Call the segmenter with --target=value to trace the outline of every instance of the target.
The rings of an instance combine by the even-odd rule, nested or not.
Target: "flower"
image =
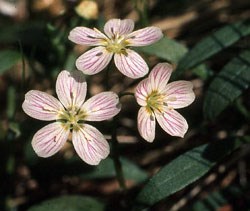
[[[88,0],[82,0],[75,8],[76,13],[80,16],[88,20],[91,19],[97,19],[98,17],[98,5],[96,1]]]
[[[110,150],[108,143],[102,134],[94,127],[84,122],[87,121],[99,121],[106,120],[115,116],[120,110],[118,96],[112,92],[103,92],[96,95],[85,101],[87,85],[83,75],[80,71],[68,72],[70,71],[63,70],[58,76],[56,83],[56,92],[59,100],[52,96],[44,92],[33,90],[26,93],[22,107],[26,114],[37,119],[46,121],[57,120],[54,122],[49,124],[36,132],[32,140],[32,146],[35,152],[41,157],[48,157],[53,155],[60,150],[68,139],[70,133],[72,133],[72,140],[74,148],[83,161],[91,165],[97,165],[100,161],[108,156]]]
[[[122,20],[118,19],[110,19],[104,26],[104,34],[95,28],[91,29],[84,27],[77,27],[72,30],[69,35],[69,40],[77,44],[85,45],[90,46],[97,46],[86,52],[82,55],[76,60],[76,67],[84,73],[88,75],[92,75],[97,73],[104,69],[108,64],[111,60],[113,55],[115,64],[119,71],[128,77],[135,79],[145,76],[148,72],[148,67],[146,63],[139,54],[129,48],[133,46],[144,46],[152,44],[161,39],[163,35],[161,31],[158,27],[148,27],[132,32],[134,28],[134,24],[133,20],[127,19]]]
[[[177,81],[167,84],[169,79],[172,72],[172,67],[167,63],[158,63],[153,69],[150,73],[148,78],[141,81],[137,86],[135,92],[135,97],[137,102],[141,107],[139,111],[137,120],[138,128],[140,134],[145,140],[152,143],[155,137],[155,133],[156,119],[164,131],[173,136],[183,137],[187,131],[188,125],[184,117],[174,110],[175,109],[181,108],[185,107],[189,105],[194,101],[195,97],[193,90],[193,86],[191,82],[187,81]]]

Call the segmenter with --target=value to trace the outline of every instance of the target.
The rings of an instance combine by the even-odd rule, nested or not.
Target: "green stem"
[[[122,166],[119,156],[120,158],[119,148],[119,144],[117,140],[117,117],[114,117],[113,124],[112,141],[112,152],[114,165],[116,173],[116,176],[120,186],[121,190],[126,190],[126,187],[125,180],[122,168]]]
[[[125,191],[126,189],[125,180],[120,159],[119,146],[119,144],[117,140],[117,125],[118,115],[113,118],[112,125],[111,143],[112,157],[116,174],[117,179],[119,183],[119,185],[122,191]],[[111,66],[112,66],[111,62],[110,62],[106,69],[106,89],[110,90],[109,89],[111,88],[109,84],[109,77],[111,70]]]

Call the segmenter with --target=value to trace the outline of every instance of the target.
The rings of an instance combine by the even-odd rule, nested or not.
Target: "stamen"
[[[70,98],[73,99],[74,97],[73,92],[70,92]]]
[[[49,107],[45,106],[44,107],[43,105],[42,110],[50,112],[54,110]]]
[[[149,94],[146,100],[147,102],[147,106],[149,109],[149,110],[162,112],[164,104],[165,105],[167,104],[165,103],[164,103],[164,99],[163,95],[156,90],[154,91],[152,91],[151,94]]]
[[[87,35],[87,37],[92,39],[96,39],[97,38],[89,35]]]
[[[53,142],[56,142],[56,136],[53,137]]]
[[[173,96],[174,97],[170,97],[166,99],[169,101],[176,101],[177,99],[177,98]]]
[[[63,111],[58,114],[58,116],[57,121],[62,123],[62,124],[66,131],[67,130],[71,130],[78,131],[80,127],[79,125],[82,123],[84,123],[84,119],[86,118],[86,112],[77,107],[73,106],[70,106],[70,107]],[[71,96],[74,94],[70,93]]]
[[[100,52],[96,54],[96,56],[100,56],[104,53],[102,52]]]

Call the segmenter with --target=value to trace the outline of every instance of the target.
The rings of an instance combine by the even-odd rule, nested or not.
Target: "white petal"
[[[157,90],[161,92],[166,86],[172,73],[172,67],[170,64],[166,63],[159,63],[153,68],[149,75],[149,78],[151,86],[153,90]]]
[[[173,109],[169,110],[166,109],[165,111],[161,113],[157,111],[155,111],[155,115],[158,122],[162,129],[172,136],[184,137],[185,133],[187,132],[188,126],[188,125],[184,117],[174,110]]]
[[[148,111],[146,107],[141,107],[138,113],[137,121],[138,129],[140,134],[145,140],[149,142],[153,142],[153,141],[155,137],[155,117],[153,113]]]
[[[84,73],[88,75],[91,75],[96,74],[104,69],[108,64],[111,61],[112,57],[113,54],[109,52],[103,47],[96,47],[86,52],[82,55],[76,60],[76,67]]]
[[[129,44],[127,45],[132,46],[144,46],[152,44],[156,42],[162,38],[163,36],[161,29],[157,27],[151,26],[152,27],[148,27],[135,31],[128,35],[126,40]]]
[[[83,103],[85,99],[86,95],[87,88],[87,84],[84,77],[83,73],[79,71],[74,71],[70,72],[66,70],[64,70],[59,73],[56,83],[56,92],[58,96],[59,99],[65,107],[65,108],[69,108],[73,106],[75,106],[80,107]]]
[[[85,119],[83,120],[90,121],[101,121],[109,119],[113,117],[118,114],[120,110],[119,97],[113,92],[103,92],[94,96],[89,99],[83,104],[82,109],[86,115]]]
[[[68,39],[77,44],[92,46],[101,45],[106,38],[107,40],[107,37],[102,33],[97,30],[90,29],[85,27],[76,27],[72,30],[71,30]]]
[[[37,155],[41,157],[49,157],[53,155],[59,151],[65,143],[67,141],[69,134],[70,130],[65,130],[62,125],[58,122],[54,122],[44,127],[38,131],[37,131],[32,140],[32,146]]]
[[[118,19],[111,19],[105,24],[104,28],[104,32],[111,38],[115,36],[116,35],[124,35],[128,34],[133,31],[134,27],[134,21],[130,19],[126,19],[122,20]]]
[[[164,91],[166,94],[166,101],[165,101],[169,107],[176,109],[185,107],[189,105],[194,101],[195,97],[193,90],[193,85],[191,82],[187,81],[174,81],[176,82],[172,82],[167,85],[165,90]]]
[[[114,55],[114,59],[116,66],[119,70],[121,72],[128,77],[135,79],[145,76],[148,72],[148,67],[145,61],[143,60],[141,56],[134,51],[129,49],[126,49],[126,55],[124,54],[116,54]]]
[[[54,97],[44,92],[33,90],[32,90],[25,94],[25,100],[22,105],[22,107],[25,113],[32,117],[36,119],[48,121],[55,120],[57,117],[59,111],[64,110],[64,109],[61,103]]]
[[[137,86],[135,90],[135,98],[137,102],[140,106],[146,106],[147,104],[146,100],[147,100],[148,97],[152,90],[151,89],[148,78],[147,78],[143,80],[137,85]]]
[[[101,160],[106,158],[108,155],[110,151],[109,145],[108,143],[102,134],[94,127],[90,125],[86,124],[85,124],[77,131],[73,131],[72,138],[73,144],[76,151],[82,160],[91,165],[98,165]]]

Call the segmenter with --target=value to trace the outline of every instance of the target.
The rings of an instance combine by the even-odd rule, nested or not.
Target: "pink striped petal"
[[[155,111],[155,115],[158,122],[162,129],[172,136],[184,137],[185,133],[187,132],[188,126],[187,122],[186,122],[185,118],[176,111],[172,109],[171,110],[167,109],[165,111],[161,113],[157,111]]]
[[[140,106],[146,106],[147,104],[146,99],[147,101],[148,96],[151,92],[152,91],[150,86],[148,78],[147,78],[143,80],[137,85],[137,86],[135,90],[135,98],[137,102]]]
[[[104,32],[111,38],[115,37],[117,35],[124,35],[128,34],[133,31],[134,27],[134,21],[130,19],[126,19],[122,20],[118,19],[111,19],[105,24],[104,28]]]
[[[195,97],[193,90],[193,85],[191,82],[187,81],[174,81],[176,82],[172,82],[167,85],[165,90],[164,91],[166,94],[166,101],[165,101],[169,107],[176,109],[185,107],[189,105],[194,101]]]
[[[162,38],[163,36],[161,29],[157,27],[151,26],[152,27],[148,27],[135,31],[128,35],[126,40],[129,44],[127,45],[132,46],[144,46],[152,44],[156,42]]]
[[[172,73],[172,67],[170,64],[166,63],[159,63],[153,68],[149,75],[150,84],[153,90],[157,90],[161,92],[166,86]]]
[[[80,107],[83,103],[85,99],[86,95],[87,88],[87,84],[84,77],[83,73],[79,71],[74,71],[70,72],[66,70],[64,70],[59,73],[56,83],[56,92],[60,101],[61,101],[65,108],[69,108],[75,106]]]
[[[105,48],[100,46],[101,47],[96,47],[86,52],[82,55],[76,60],[76,67],[84,73],[88,75],[92,75],[97,73],[103,70],[108,64],[111,61],[112,57],[113,54],[108,52]]]
[[[24,103],[23,101],[22,107],[25,113],[32,117],[36,119],[47,121],[49,121],[57,119],[58,112],[64,109],[61,103],[54,97],[44,92],[33,90],[32,90],[27,93],[26,92]]]
[[[92,46],[97,46],[101,44],[107,38],[104,34],[97,30],[90,29],[85,27],[75,27],[74,29],[70,31],[70,33],[68,37],[68,39],[77,44]]]
[[[44,127],[38,131],[37,131],[32,140],[32,146],[37,155],[41,157],[49,157],[53,155],[59,151],[65,143],[67,141],[69,134],[70,130],[65,130],[59,122],[54,122]]]
[[[83,161],[90,165],[98,165],[101,160],[106,158],[108,155],[110,151],[109,145],[108,143],[102,134],[94,127],[90,125],[86,124],[85,124],[77,131],[74,130],[72,135],[72,139],[74,147],[77,153]]]
[[[145,76],[148,72],[148,67],[146,63],[139,54],[138,55],[135,51],[128,49],[126,49],[126,55],[124,54],[115,54],[114,59],[116,66],[119,70],[121,72],[128,77],[135,79],[138,78]]]
[[[103,92],[94,96],[89,99],[83,104],[82,109],[86,114],[86,118],[85,116],[84,120],[89,121],[101,121],[109,119],[113,117],[119,113],[120,111],[119,97],[115,93],[111,92]]]
[[[155,118],[154,114],[149,112],[146,107],[141,107],[138,113],[137,121],[138,127],[138,128],[140,134],[145,140],[149,142],[153,142],[153,141],[155,137]]]

